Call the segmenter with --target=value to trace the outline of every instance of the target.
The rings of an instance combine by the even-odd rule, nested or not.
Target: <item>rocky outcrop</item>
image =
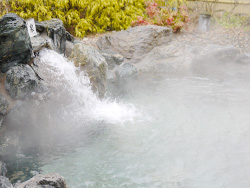
[[[5,163],[4,164],[1,160],[0,162],[0,176],[5,176],[7,172],[7,169]]]
[[[169,36],[172,30],[166,27],[165,27],[150,25],[146,26],[140,26],[128,29],[128,30],[116,32],[113,32],[109,35],[104,36],[99,38],[97,42],[97,45],[100,50],[112,50],[122,55],[126,59],[130,61],[131,63],[135,63],[139,61],[141,59],[150,51],[156,46],[167,43],[171,40]]]
[[[74,48],[70,56],[70,60],[72,60],[75,64],[77,66],[81,67],[81,69],[85,71],[87,74],[92,84],[92,87],[94,91],[98,93],[100,97],[104,96],[106,88],[107,70],[107,63],[105,59],[98,51],[93,48],[89,46],[87,46],[81,43],[74,44]]]
[[[1,45],[0,52],[0,69],[3,73],[7,72],[10,68],[19,64],[26,64],[30,62],[33,57],[33,55],[31,43],[25,21],[21,18],[15,14],[11,13],[12,14],[7,14],[0,19],[0,47]]]
[[[124,57],[121,55],[111,50],[101,50],[100,52],[101,54],[105,59],[108,65],[108,69],[111,70],[112,70],[117,66],[121,64],[124,60]]]
[[[55,44],[56,50],[57,52],[61,53],[65,53],[66,43],[67,34],[62,21],[59,19],[54,19],[56,18],[47,21],[37,22],[36,23],[36,28],[39,33],[45,32],[47,36],[51,39],[52,39],[54,46]],[[69,39],[69,36],[68,37]]]
[[[6,90],[13,99],[24,99],[28,97],[29,97],[32,92],[41,93],[43,93],[47,91],[47,87],[40,82],[39,78],[33,70],[29,65],[21,65],[13,67],[6,73],[5,88]]]
[[[0,176],[0,188],[13,188],[12,184],[10,183],[9,179],[3,176]]]
[[[31,38],[32,47],[34,52],[39,52],[42,48],[46,48],[45,47],[58,52],[61,53],[65,53],[68,58],[73,48],[73,44],[75,40],[75,39],[70,33],[66,31],[61,20],[59,19],[53,19],[51,20],[39,22],[35,22],[36,26],[36,29],[39,34],[36,36]]]
[[[67,188],[66,182],[64,178],[58,174],[54,173],[50,173],[52,174],[40,174],[35,176],[29,180],[20,184],[14,187],[17,188],[46,188],[44,187],[53,188]]]
[[[5,97],[0,94],[0,127],[1,127],[3,120],[3,118],[7,111],[7,109],[9,105],[8,101],[5,99]]]

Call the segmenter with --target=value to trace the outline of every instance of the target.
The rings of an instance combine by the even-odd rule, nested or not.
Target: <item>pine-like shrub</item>
[[[7,0],[3,0],[0,4],[0,16],[3,15],[9,11],[17,14],[24,19],[33,18],[38,21],[49,20],[53,18],[58,18],[62,20],[65,26],[69,31],[76,36],[80,37],[84,37],[88,33],[99,33],[107,31],[116,30],[121,30],[126,29],[131,26],[131,22],[137,18],[137,16],[142,16],[145,9],[145,5],[144,0]]]

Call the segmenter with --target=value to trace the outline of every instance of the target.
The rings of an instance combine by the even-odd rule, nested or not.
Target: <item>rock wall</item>
[[[32,43],[33,48],[37,51],[41,50],[42,47],[48,47],[62,54],[64,54],[66,49],[66,40],[67,38],[72,41],[75,40],[71,38],[72,36],[68,33],[66,31],[64,27],[63,22],[59,19],[53,18],[55,19],[47,20],[49,21],[36,22],[36,28],[39,33],[39,35],[33,38]]]

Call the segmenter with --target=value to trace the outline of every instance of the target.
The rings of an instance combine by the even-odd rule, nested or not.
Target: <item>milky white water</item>
[[[222,65],[214,73],[209,73],[202,67],[197,71],[188,69],[180,73],[171,69],[156,68],[151,74],[139,74],[137,78],[124,83],[123,94],[115,103],[108,99],[102,100],[97,99],[88,86],[89,82],[81,73],[75,74],[76,69],[68,62],[53,52],[49,51],[42,51],[40,58],[47,66],[51,66],[53,80],[57,78],[62,80],[64,88],[61,93],[66,93],[71,105],[65,103],[64,108],[67,118],[71,117],[74,121],[70,120],[64,125],[83,133],[75,134],[83,140],[71,138],[77,147],[66,151],[62,154],[56,154],[52,157],[45,152],[40,158],[40,168],[43,173],[57,172],[65,177],[70,188],[216,188],[250,188],[250,83],[250,76],[249,66],[236,64],[224,70]],[[62,141],[60,146],[62,151],[67,143]],[[79,146],[78,142],[85,143]],[[63,95],[58,95],[59,100]],[[60,123],[55,126],[60,128]]]

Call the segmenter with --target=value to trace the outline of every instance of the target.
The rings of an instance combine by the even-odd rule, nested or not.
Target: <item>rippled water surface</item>
[[[166,188],[250,188],[250,135],[250,83],[248,67],[237,64],[224,71],[222,67],[213,74],[202,70],[207,67],[201,67],[199,71],[190,69],[180,73],[157,68],[151,73],[140,73],[137,77],[124,83],[123,91],[116,102],[105,101],[105,110],[100,112],[90,111],[90,116],[82,114],[82,118],[77,122],[77,126],[69,123],[69,127],[83,133],[77,135],[83,144],[75,143],[76,147],[69,151],[52,158],[48,155],[41,155],[41,169],[43,173],[56,172],[64,176],[71,188]],[[95,103],[94,109],[103,107],[99,102]]]

